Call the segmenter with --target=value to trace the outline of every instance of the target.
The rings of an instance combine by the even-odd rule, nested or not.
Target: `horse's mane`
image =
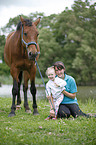
[[[24,19],[25,25],[28,26],[32,26],[32,21],[28,19]],[[21,20],[17,25],[16,31],[17,29],[17,31],[21,29],[22,24]]]

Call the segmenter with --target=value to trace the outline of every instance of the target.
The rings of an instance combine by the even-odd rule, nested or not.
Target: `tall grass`
[[[71,117],[70,119],[61,119],[55,120],[45,121],[45,118],[48,116],[50,108],[48,101],[45,100],[37,101],[38,106],[38,110],[40,114],[41,115],[35,116],[32,114],[26,114],[23,105],[23,101],[21,105],[21,110],[17,110],[16,112],[16,116],[7,118],[10,111],[11,103],[11,98],[0,98],[0,131],[0,145],[48,145],[48,144],[53,145],[82,145],[96,145],[96,118],[92,117],[92,118],[79,117],[75,119]],[[89,99],[85,104],[81,104],[79,101],[80,108],[86,113],[96,113],[96,100],[91,100]],[[33,112],[32,106],[32,103],[33,102],[29,101],[29,105]]]

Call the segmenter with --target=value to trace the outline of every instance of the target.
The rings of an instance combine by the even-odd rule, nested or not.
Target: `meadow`
[[[32,114],[26,114],[23,105],[23,101],[22,99],[21,110],[16,110],[16,116],[12,117],[8,117],[9,111],[10,113],[11,103],[11,98],[0,97],[0,145],[46,145],[50,144],[51,145],[82,145],[96,145],[96,118],[94,117],[89,118],[83,117],[79,117],[75,119],[71,117],[68,119],[61,119],[45,121],[45,118],[48,116],[50,108],[49,104],[47,100],[37,100],[39,115],[35,116]],[[86,113],[96,113],[96,100],[92,99],[88,99],[84,104],[80,102],[79,103],[80,108]],[[29,101],[29,105],[32,111],[33,111],[32,106],[32,101]]]

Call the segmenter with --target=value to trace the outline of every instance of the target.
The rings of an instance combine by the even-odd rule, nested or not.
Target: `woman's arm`
[[[76,95],[76,93],[70,93],[64,90],[65,91],[62,91],[63,94],[72,99],[75,99]]]

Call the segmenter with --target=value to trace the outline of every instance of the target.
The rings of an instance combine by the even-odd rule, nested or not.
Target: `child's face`
[[[55,80],[55,76],[56,76],[55,72],[51,71],[48,73],[48,78],[53,81]]]

